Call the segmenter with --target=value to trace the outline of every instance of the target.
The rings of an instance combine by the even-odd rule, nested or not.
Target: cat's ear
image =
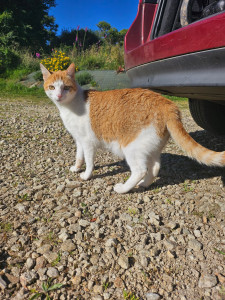
[[[67,73],[70,77],[74,79],[75,77],[75,64],[73,63],[71,63],[69,67],[67,69]]]
[[[46,81],[51,74],[51,72],[50,72],[41,64],[40,63],[40,68],[42,72],[44,81]]]

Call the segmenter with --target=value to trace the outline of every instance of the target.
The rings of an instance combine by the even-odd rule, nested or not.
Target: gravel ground
[[[63,127],[56,108],[48,103],[33,104],[27,101],[20,102],[1,99],[0,103],[1,127],[0,150],[1,159],[0,190],[0,299],[30,299],[32,295],[44,294],[43,288],[57,284],[64,284],[56,290],[47,292],[52,299],[89,299],[94,300],[115,299],[142,300],[171,299],[187,300],[214,299],[225,299],[225,187],[225,170],[202,166],[184,156],[182,151],[170,140],[162,155],[162,165],[159,176],[148,190],[137,188],[131,193],[123,195],[114,194],[113,185],[128,177],[128,169],[124,161],[120,161],[109,153],[99,152],[96,159],[96,166],[93,178],[87,182],[80,181],[79,174],[69,173],[69,167],[74,163],[75,149],[72,139]],[[198,142],[216,151],[225,150],[225,138],[214,138],[200,129],[192,120],[188,110],[183,108],[183,117],[186,128]]]

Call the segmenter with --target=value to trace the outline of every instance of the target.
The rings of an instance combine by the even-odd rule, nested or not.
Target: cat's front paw
[[[71,166],[70,169],[71,172],[79,172],[80,170],[80,168],[79,168],[74,165],[75,166]]]
[[[80,175],[80,178],[84,180],[87,180],[91,178],[91,174],[84,172],[83,171]]]
[[[116,184],[114,187],[114,191],[121,194],[124,193],[128,192],[128,191],[124,186],[124,184],[120,183]]]

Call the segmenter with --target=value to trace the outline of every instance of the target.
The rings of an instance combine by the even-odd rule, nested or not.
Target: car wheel
[[[189,99],[189,108],[192,116],[194,120],[199,126],[208,131],[214,134],[219,135],[225,135],[225,106],[220,104],[204,100]]]

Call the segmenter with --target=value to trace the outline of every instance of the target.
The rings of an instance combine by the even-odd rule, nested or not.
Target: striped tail
[[[181,149],[185,151],[189,157],[195,159],[199,162],[209,166],[221,166],[219,167],[225,166],[225,151],[221,152],[216,152],[208,149],[202,146],[195,141],[185,130],[181,121],[180,113],[177,110],[174,114],[174,111],[167,122],[167,128],[170,134],[173,139]]]

